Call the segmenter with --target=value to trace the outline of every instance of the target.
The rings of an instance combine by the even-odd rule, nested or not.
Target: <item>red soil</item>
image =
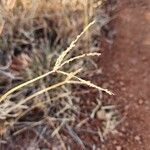
[[[123,115],[126,119],[119,125],[118,129],[121,133],[119,135],[113,136],[105,143],[104,149],[109,150],[149,150],[150,148],[150,0],[125,0],[123,1],[119,1],[117,7],[116,12],[114,12],[114,16],[117,15],[115,19],[112,21],[110,26],[114,28],[117,33],[112,48],[109,49],[108,44],[104,43],[105,50],[102,57],[101,65],[103,68],[103,73],[109,77],[105,80],[109,81],[110,85],[115,94],[115,96],[111,99],[110,103],[120,106],[123,111]]]

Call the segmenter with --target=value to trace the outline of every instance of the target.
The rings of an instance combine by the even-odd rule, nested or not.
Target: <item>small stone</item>
[[[141,98],[138,102],[139,105],[142,105],[144,102]]]
[[[127,110],[129,110],[130,106],[131,105],[126,105],[124,109]]]
[[[80,101],[80,98],[76,98],[75,101],[77,103],[81,102]]]
[[[120,85],[123,86],[125,85],[124,82],[120,81]]]
[[[129,94],[129,98],[134,98],[134,95],[133,94]]]
[[[141,140],[140,136],[135,136],[134,139],[139,142],[141,141]]]
[[[116,146],[116,150],[122,150],[122,147],[120,146]]]
[[[117,134],[121,137],[124,137],[124,134],[121,132],[120,132]]]
[[[113,67],[116,71],[119,71],[120,67],[119,64],[114,64]]]
[[[122,91],[125,92],[126,90],[126,88],[124,87],[122,87]]]
[[[111,85],[115,84],[115,81],[114,80],[110,80],[110,84],[113,84]]]
[[[97,118],[101,120],[106,120],[107,118],[106,113],[103,109],[97,112]]]
[[[122,132],[126,132],[126,128],[124,127],[122,127],[121,130]]]
[[[147,58],[144,56],[142,57],[142,61],[146,61]]]
[[[116,145],[117,143],[116,139],[115,141],[114,139],[113,144]]]
[[[129,123],[127,122],[125,122],[125,126],[126,128],[129,127]]]

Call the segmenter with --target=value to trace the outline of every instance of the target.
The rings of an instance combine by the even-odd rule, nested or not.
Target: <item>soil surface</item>
[[[110,40],[112,33],[116,33],[111,46],[107,41],[103,42],[103,47],[104,51],[102,53],[101,59],[99,63],[103,70],[105,87],[112,90],[115,94],[115,96],[104,96],[104,103],[118,106],[118,108],[122,114],[122,122],[117,126],[118,134],[113,135],[109,135],[104,143],[98,143],[101,147],[102,150],[150,150],[150,90],[150,37],[150,0],[118,0],[117,6],[115,4],[116,9],[111,14],[116,17],[111,22],[109,26],[111,30],[106,33],[107,38]],[[21,144],[19,145],[22,146],[23,138],[27,146],[29,144],[26,140],[30,140],[34,137],[28,135],[27,139],[25,136],[16,141]],[[91,122],[92,127],[95,128],[96,124],[92,125]],[[0,148],[3,149],[11,149],[9,148]],[[112,1],[112,5],[114,0],[108,0]],[[89,137],[87,135],[87,142]],[[104,82],[103,80],[98,83]],[[17,149],[21,149],[20,147]]]
[[[111,136],[105,143],[104,149],[109,150],[150,150],[150,0],[126,0],[122,1],[118,1],[117,7],[113,14],[116,18],[110,23],[111,28],[112,28],[116,31],[116,35],[114,39],[114,42],[111,47],[104,43],[105,50],[101,59],[102,59],[100,63],[103,68],[103,72],[107,77],[106,81],[109,81],[109,87],[112,87],[112,89],[115,94],[114,98],[110,97],[110,102],[118,106],[122,111],[122,116],[124,119],[118,127],[119,134]]]

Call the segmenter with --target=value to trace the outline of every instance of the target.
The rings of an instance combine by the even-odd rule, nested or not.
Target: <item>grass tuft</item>
[[[0,83],[0,88],[4,85],[4,91],[0,93],[0,125],[3,129],[0,129],[0,134],[5,141],[9,142],[10,137],[16,137],[30,130],[34,132],[36,138],[30,143],[29,148],[40,146],[40,142],[46,144],[49,149],[53,148],[70,149],[72,144],[78,145],[84,149],[88,147],[82,136],[82,132],[93,134],[103,139],[106,134],[115,126],[116,119],[112,120],[114,114],[110,117],[106,119],[104,124],[99,124],[96,131],[92,129],[88,131],[91,122],[97,120],[96,115],[103,107],[98,95],[103,96],[102,92],[112,95],[114,94],[108,90],[101,87],[90,80],[93,75],[91,72],[94,71],[99,75],[97,60],[101,54],[100,51],[101,28],[109,22],[108,18],[104,19],[101,0],[85,0],[81,1],[77,0],[70,1],[66,0],[50,1],[44,0],[9,0],[6,2],[2,1],[0,4],[0,19],[2,15],[2,22],[0,25],[0,56],[6,58],[6,63],[0,66],[0,71],[3,75]],[[11,76],[8,81],[8,75]],[[3,76],[7,74],[7,78]],[[9,132],[11,131],[12,135]]]

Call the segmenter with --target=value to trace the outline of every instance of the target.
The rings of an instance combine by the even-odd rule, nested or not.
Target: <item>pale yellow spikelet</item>
[[[62,53],[58,58],[55,64],[54,69],[55,70],[57,70],[60,66],[65,57],[72,49],[73,47],[74,49],[75,45],[82,35],[94,24],[95,24],[96,21],[95,20],[93,21],[87,25],[81,33],[77,36],[75,40],[71,42],[70,46],[63,52]]]
[[[107,89],[102,88],[94,84],[89,81],[88,81],[76,76],[72,77],[80,81],[79,83],[81,84],[88,85],[86,86],[92,87],[100,91],[103,91],[109,94],[109,95],[113,95],[114,94]],[[66,75],[69,74],[63,71],[58,71],[56,72]],[[76,83],[79,81],[75,82],[77,81],[71,81],[70,83],[74,83],[72,82]],[[69,81],[67,82],[69,83]]]
[[[65,61],[65,62],[61,64],[59,68],[63,67],[65,64],[69,64],[71,62],[85,57],[89,57],[90,56],[91,57],[96,56],[100,56],[101,54],[102,53],[98,53],[94,52],[95,53],[90,53],[84,54],[74,57],[70,58],[70,59]]]

